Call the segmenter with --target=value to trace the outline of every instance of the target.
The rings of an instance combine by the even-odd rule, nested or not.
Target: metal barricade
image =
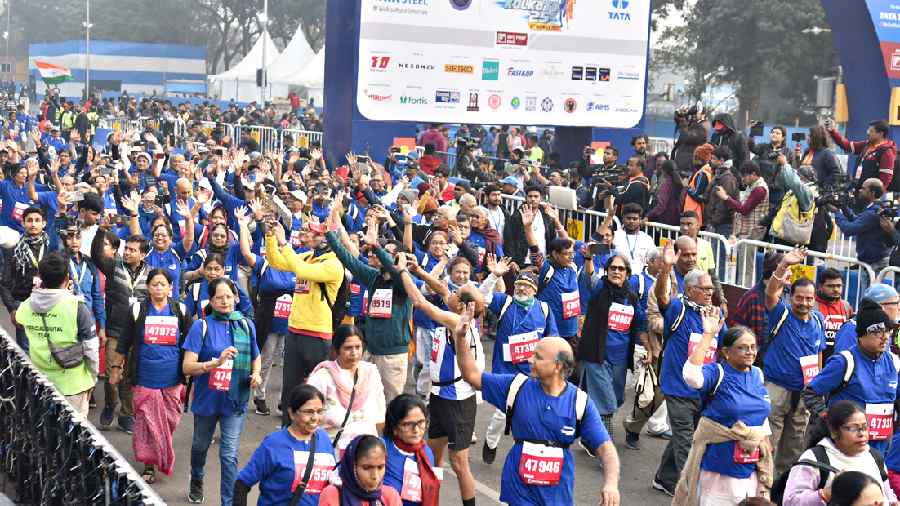
[[[278,149],[281,153],[287,148],[288,140],[291,146],[299,148],[304,148],[309,149],[314,143],[322,147],[323,133],[321,132],[311,131],[299,129],[281,129],[279,137],[279,144]]]
[[[219,141],[222,137],[227,136],[234,140],[235,126],[231,124],[218,122],[206,121],[199,121],[201,131],[208,137],[213,138]]]
[[[0,329],[0,472],[0,490],[15,490],[17,504],[105,504],[158,505],[166,504],[143,480],[125,459],[90,422],[74,411],[61,393],[31,362],[27,355],[6,332]]]
[[[574,240],[583,241],[587,242],[591,240],[592,232],[598,229],[606,217],[606,213],[599,212],[591,210],[574,210],[558,209],[560,220],[570,233],[570,238]],[[503,195],[503,205],[510,214],[515,213],[525,200],[524,197],[512,195]],[[621,228],[621,224],[617,217],[613,216],[613,222],[617,228]],[[579,221],[579,225],[572,225],[573,220]],[[572,232],[577,229],[580,232],[573,235]]]
[[[787,252],[793,250],[791,246],[781,245],[746,239],[741,239],[732,244],[729,259],[730,267],[735,273],[732,284],[740,287],[750,289],[762,278],[763,257],[766,252],[773,251]],[[855,307],[861,298],[863,293],[868,286],[879,279],[872,267],[855,258],[840,256],[812,251],[808,251],[807,255],[812,267],[832,267],[842,273],[844,284],[844,298]]]
[[[234,129],[236,137],[234,142],[236,146],[240,144],[240,136],[246,133],[259,144],[259,153],[277,152],[281,151],[280,141],[281,139],[279,133],[275,128],[255,125],[234,125]]]

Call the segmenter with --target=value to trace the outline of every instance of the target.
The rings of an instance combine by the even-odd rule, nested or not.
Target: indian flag
[[[68,81],[73,79],[70,69],[66,67],[38,60],[35,60],[35,64],[44,82],[49,85],[57,85],[63,82]]]

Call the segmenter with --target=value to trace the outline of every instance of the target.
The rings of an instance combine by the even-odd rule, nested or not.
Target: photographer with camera
[[[672,153],[672,157],[681,173],[693,172],[693,158],[696,148],[705,143],[708,137],[709,126],[705,116],[702,103],[698,103],[690,108],[683,106],[675,110],[676,134],[676,140]]]
[[[626,185],[627,169],[618,164],[618,148],[608,144],[603,151],[603,164],[591,166],[591,176],[587,185],[589,190],[589,197],[586,201],[584,207],[588,207],[601,212],[605,211],[604,202],[609,195],[616,196],[616,188]],[[642,207],[646,207],[646,203],[642,203]],[[647,189],[649,193],[649,183]]]
[[[892,243],[890,237],[886,238],[882,228],[880,216],[883,210],[879,201],[884,194],[884,186],[882,181],[876,178],[869,178],[863,182],[857,193],[857,199],[864,209],[857,215],[845,205],[841,210],[831,203],[827,204],[834,214],[835,220],[838,226],[845,235],[857,238],[857,253],[859,260],[869,265],[876,274],[888,265],[888,257]],[[868,286],[867,282],[862,286]]]
[[[629,204],[636,204],[641,207],[642,213],[648,207],[650,198],[650,184],[648,178],[644,176],[645,162],[637,156],[633,156],[628,159],[626,168],[628,180],[626,186],[621,190],[613,188],[613,194],[615,197],[615,207],[618,211],[617,214],[621,216],[623,208]]]
[[[459,177],[474,181],[477,175],[476,167],[476,163],[473,151],[477,148],[477,143],[475,140],[466,138],[457,138],[457,146],[456,144],[457,156],[453,169],[453,173]]]
[[[824,125],[834,142],[847,152],[858,156],[855,169],[847,171],[856,182],[856,189],[860,191],[869,178],[876,178],[881,181],[883,190],[891,187],[896,156],[896,144],[888,138],[890,131],[890,127],[886,121],[878,120],[871,122],[867,130],[867,139],[863,141],[851,141],[845,138],[836,128],[833,118],[827,118]],[[857,209],[863,209],[863,202],[859,201]]]
[[[730,148],[732,153],[732,159],[739,168],[748,157],[748,143],[746,135],[742,132],[737,130],[735,126],[733,117],[730,114],[724,113],[715,115],[712,121],[713,132],[709,142],[716,147],[722,146],[726,146]]]

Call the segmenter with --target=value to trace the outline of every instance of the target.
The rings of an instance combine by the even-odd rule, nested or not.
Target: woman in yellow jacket
[[[271,268],[295,273],[296,281],[288,323],[288,332],[285,344],[281,406],[288,406],[288,396],[294,386],[304,383],[315,366],[327,359],[333,332],[332,323],[332,309],[344,277],[344,267],[325,241],[325,226],[317,223],[308,223],[309,232],[306,245],[310,251],[297,254],[285,238],[284,227],[272,218],[267,223],[266,240],[266,256]],[[282,413],[283,426],[291,424],[285,408]]]

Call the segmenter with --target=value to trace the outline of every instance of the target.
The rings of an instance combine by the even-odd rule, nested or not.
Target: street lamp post
[[[262,49],[261,53],[262,57],[261,68],[261,77],[259,91],[260,105],[262,106],[265,102],[265,89],[267,82],[267,58],[268,22],[268,0],[264,0],[264,9],[259,18],[262,28]]]
[[[85,0],[86,12],[86,19],[83,25],[85,28],[85,54],[86,58],[85,65],[85,89],[84,96],[86,101],[90,94],[90,30],[92,26],[90,19],[90,0]]]

